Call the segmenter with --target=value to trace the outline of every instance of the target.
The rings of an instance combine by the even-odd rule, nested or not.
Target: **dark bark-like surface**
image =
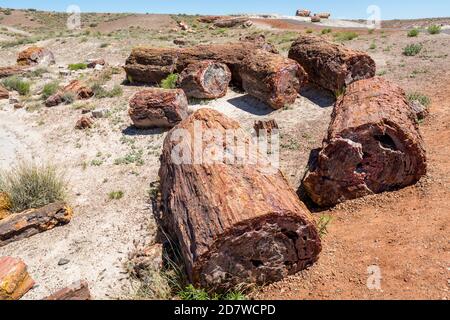
[[[12,214],[1,220],[0,221],[0,247],[4,246],[12,242],[24,239],[45,231],[50,230],[58,226],[66,224],[70,222],[72,215],[72,209],[64,203],[54,203],[38,209],[33,209],[22,212],[23,213]]]
[[[64,300],[81,301],[92,300],[92,299],[87,281],[78,281],[65,288],[64,288],[45,298],[42,300]]]
[[[426,172],[427,168],[425,151],[415,116],[406,99],[404,91],[396,85],[381,78],[372,78],[355,82],[348,87],[346,94],[337,101],[332,117],[327,138],[317,158],[310,163],[310,170],[303,182],[304,188],[313,201],[322,206],[331,206],[343,201],[367,195],[396,189],[416,183]]]
[[[140,129],[155,128],[171,128],[187,117],[188,113],[188,100],[183,90],[179,89],[170,89],[150,88],[137,92],[130,101],[129,115],[135,126]]]
[[[376,72],[376,66],[374,61],[366,52],[357,51],[347,48],[342,45],[330,42],[321,37],[304,35],[299,38],[293,43],[289,53],[289,58],[296,60],[305,69],[309,76],[309,81],[318,85],[335,93],[342,93],[347,85],[358,80],[374,77]]]
[[[214,290],[227,290],[238,284],[255,283],[260,285],[279,280],[288,275],[294,274],[316,262],[321,249],[321,242],[312,215],[300,201],[280,171],[271,166],[265,155],[255,151],[254,155],[260,157],[258,163],[249,163],[245,161],[210,161],[204,159],[193,164],[188,161],[180,164],[174,160],[172,152],[193,144],[194,127],[211,130],[222,133],[234,131],[236,137],[244,143],[245,147],[254,146],[251,137],[241,128],[238,123],[211,109],[200,109],[174,129],[183,129],[191,135],[180,141],[177,130],[170,132],[164,144],[160,173],[162,201],[162,221],[165,228],[173,238],[178,240],[190,280],[196,285]],[[215,141],[214,145],[220,153],[225,147],[223,141]],[[228,144],[226,154],[236,155],[237,149]],[[208,143],[202,142],[200,152],[202,153]]]
[[[208,60],[190,64],[180,75],[178,81],[178,87],[182,89],[186,93],[187,97],[202,99],[214,99],[222,97],[226,95],[229,84],[231,80],[231,72],[226,64],[216,62],[209,60]]]
[[[257,50],[250,54],[244,61],[240,70],[243,88],[248,93],[266,103],[274,109],[280,109],[287,105],[294,103],[297,97],[301,87],[307,80],[307,75],[303,68],[294,60],[284,57],[280,55],[271,53],[261,50]]]

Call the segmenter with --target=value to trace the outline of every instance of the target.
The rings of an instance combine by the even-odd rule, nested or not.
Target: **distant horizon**
[[[422,0],[410,0],[406,5],[403,1],[380,0],[349,0],[338,3],[332,0],[305,0],[301,1],[281,0],[275,3],[271,1],[264,2],[253,0],[244,1],[238,0],[229,0],[225,2],[212,4],[206,0],[193,0],[189,1],[177,0],[168,1],[154,0],[149,3],[135,0],[128,0],[125,5],[123,1],[113,0],[106,2],[102,1],[74,0],[69,1],[63,0],[57,2],[46,0],[42,0],[37,3],[33,0],[2,0],[0,7],[15,9],[35,9],[40,11],[65,12],[70,5],[76,5],[80,7],[82,13],[102,13],[161,14],[218,15],[254,14],[273,14],[294,16],[297,9],[308,9],[314,12],[330,12],[335,19],[368,19],[371,15],[369,6],[375,5],[379,7],[381,20],[443,18],[450,18],[450,1],[430,0],[426,2]]]

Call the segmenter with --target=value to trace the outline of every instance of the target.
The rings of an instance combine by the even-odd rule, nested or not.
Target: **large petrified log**
[[[17,60],[18,65],[26,66],[43,65],[48,65],[55,64],[55,59],[53,53],[49,50],[45,48],[33,46],[26,49],[19,53]]]
[[[155,128],[171,128],[187,117],[188,113],[188,100],[183,90],[179,89],[172,89],[150,88],[138,92],[131,98],[130,102],[129,115],[135,126],[140,129]]]
[[[294,103],[297,97],[301,87],[307,80],[308,76],[304,70],[296,61],[277,54],[270,53],[262,50],[256,50],[249,55],[244,61],[240,70],[240,73],[244,90],[251,95],[265,102],[274,109],[280,109],[287,105]]]
[[[375,193],[379,193],[407,186],[416,183],[426,172],[426,156],[423,144],[414,113],[408,105],[404,91],[396,85],[380,78],[373,78],[357,81],[349,86],[345,95],[338,100],[333,113],[328,135],[318,156],[311,164],[310,169],[303,182],[303,186],[313,201],[322,206],[330,206],[343,201]]]
[[[309,81],[318,85],[335,93],[341,93],[346,86],[357,80],[374,77],[376,72],[376,66],[374,61],[367,53],[352,50],[341,45],[330,42],[320,37],[305,35],[299,38],[293,43],[289,53],[289,58],[293,59],[300,63],[309,75]]]
[[[0,257],[0,300],[19,300],[24,295],[33,287],[35,283],[28,273],[26,264],[22,260],[9,257]]]
[[[64,288],[45,298],[42,300],[57,300],[64,301],[62,300],[82,301],[93,300],[89,288],[88,283],[83,280],[82,281],[78,281],[72,284],[65,288]]]
[[[186,93],[187,97],[202,99],[214,99],[222,97],[226,95],[229,84],[231,80],[231,72],[226,64],[220,63],[210,60],[207,60],[195,63],[190,65],[180,74],[177,86],[182,89]]]
[[[200,109],[171,131],[165,141],[161,161],[160,175],[163,213],[161,221],[171,236],[179,242],[189,278],[195,285],[216,290],[226,290],[238,284],[245,283],[263,284],[279,280],[288,275],[293,274],[311,265],[316,261],[321,250],[321,242],[312,216],[293,191],[280,171],[269,163],[267,156],[256,150],[254,142],[238,123],[211,109]],[[241,157],[240,149],[249,150],[249,157]],[[220,139],[228,135],[227,143]],[[224,154],[225,159],[221,160],[219,154]],[[175,156],[180,155],[182,160]]]
[[[239,17],[237,18],[229,18],[216,20],[214,23],[214,26],[220,28],[230,28],[238,26],[248,27],[252,26],[253,23],[247,18],[243,17]]]
[[[303,9],[299,9],[298,11],[297,9],[296,16],[303,17],[310,17],[311,15],[311,11],[309,10]]]
[[[137,48],[133,49],[131,54],[126,61],[124,68],[127,74],[128,80],[139,83],[158,84],[169,75],[172,73],[180,73],[189,65],[196,62],[207,60],[212,60],[226,64],[231,69],[233,81],[239,86],[241,83],[239,69],[244,58],[257,49],[261,48],[265,50],[277,51],[271,46],[269,46],[258,38],[258,41],[242,41],[235,43],[207,45],[203,45],[186,48]]]
[[[33,209],[22,212],[23,213],[12,214],[1,220],[0,221],[0,247],[4,246],[12,242],[24,239],[45,231],[50,230],[58,226],[66,224],[70,222],[72,215],[72,209],[64,203],[54,203],[38,209]]]

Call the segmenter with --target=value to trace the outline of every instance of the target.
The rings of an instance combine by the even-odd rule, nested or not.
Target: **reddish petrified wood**
[[[17,60],[17,65],[28,66],[39,65],[43,64],[46,65],[50,65],[55,63],[55,59],[53,53],[49,50],[45,48],[39,47],[30,47],[19,53]]]
[[[255,122],[254,127],[255,132],[258,137],[260,136],[269,135],[273,133],[273,131],[278,130],[279,128],[278,123],[273,119],[269,119],[271,120],[260,120]]]
[[[26,264],[22,260],[9,257],[0,257],[0,300],[19,300],[24,295],[33,287],[35,283],[28,273]]]
[[[76,123],[75,128],[79,130],[88,129],[92,127],[94,123],[94,120],[90,117],[86,116],[82,116]]]
[[[0,78],[11,77],[9,76],[17,75],[21,75],[27,72],[30,68],[26,66],[22,66],[17,65],[13,66],[0,67]]]
[[[274,109],[280,109],[287,105],[294,103],[297,97],[301,87],[307,80],[307,75],[303,68],[295,61],[284,57],[280,55],[271,53],[262,50],[258,50],[253,52],[245,59],[240,71],[243,87],[246,92],[266,103]]]
[[[222,19],[222,17],[220,16],[204,16],[197,19],[197,21],[204,23],[212,23],[220,19]]]
[[[58,226],[66,224],[70,222],[73,213],[71,208],[64,203],[54,203],[38,209],[33,209],[22,212],[23,213],[12,214],[1,220],[0,221],[0,247],[4,246],[12,242],[24,239],[45,231],[50,230]]]
[[[376,66],[374,61],[367,53],[359,51],[352,50],[341,45],[330,42],[320,37],[303,35],[293,43],[289,53],[289,58],[296,60],[305,69],[309,76],[310,81],[324,88],[336,93],[342,93],[345,87],[355,81],[368,78],[375,76],[376,70]]]
[[[396,85],[380,78],[373,78],[355,82],[348,87],[346,94],[337,101],[333,114],[327,137],[324,142],[323,148],[316,159],[311,163],[310,170],[303,182],[303,186],[313,201],[322,206],[331,206],[343,201],[375,193],[379,193],[407,186],[415,183],[426,174],[426,156],[421,135],[419,131],[415,116],[406,99],[404,91]]]
[[[231,73],[227,65],[210,60],[206,60],[200,62],[194,63],[190,65],[180,74],[177,86],[182,89],[186,93],[187,97],[202,99],[216,99],[225,96],[227,92],[228,86],[231,80]]]
[[[270,50],[271,47],[259,40],[257,42],[247,41],[225,44],[203,45],[186,48],[135,48],[127,60],[124,68],[127,74],[128,80],[139,83],[158,84],[169,75],[172,73],[180,73],[189,65],[196,62],[207,60],[212,60],[226,64],[231,69],[233,80],[237,85],[241,84],[239,73],[239,69],[244,58],[257,49],[261,48]]]
[[[55,94],[51,96],[46,100],[45,104],[47,107],[51,107],[56,106],[64,102],[64,95],[68,93],[72,93],[76,99],[87,99],[91,98],[94,94],[93,90],[81,81],[77,80],[73,80],[73,81]]]
[[[163,213],[162,221],[168,233],[179,242],[189,278],[196,285],[214,290],[227,290],[238,284],[255,283],[260,285],[279,280],[288,275],[294,274],[316,262],[321,249],[321,242],[312,216],[291,188],[281,172],[270,164],[266,156],[254,149],[254,142],[238,123],[211,109],[200,109],[171,131],[165,141],[161,161],[160,177]],[[246,150],[253,150],[252,155],[260,161],[246,161],[238,156],[241,145]],[[234,134],[227,146],[220,138],[210,142],[210,133],[224,136]],[[227,160],[214,161],[214,157],[223,152]],[[203,140],[195,141],[195,137],[199,138],[200,130],[212,130],[203,132]],[[182,155],[183,162],[173,155]],[[197,158],[198,154],[205,157]],[[233,161],[235,155],[238,159]]]
[[[135,126],[140,129],[155,128],[171,128],[187,117],[188,102],[184,91],[180,89],[172,89],[172,90],[156,88],[150,88],[137,92],[130,101],[129,115]]]
[[[64,300],[81,301],[92,300],[92,299],[87,281],[78,281],[65,288],[64,288],[45,298],[42,300]]]
[[[4,87],[0,84],[0,100],[5,99],[9,99],[9,91]]]
[[[296,16],[305,17],[310,17],[311,15],[311,11],[309,10],[304,9],[302,10],[299,9],[298,11],[297,9]]]

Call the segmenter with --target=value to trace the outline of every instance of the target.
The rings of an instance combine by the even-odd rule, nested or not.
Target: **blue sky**
[[[0,7],[21,8],[32,8],[55,11],[65,11],[68,6],[74,4],[79,6],[83,12],[139,12],[162,13],[215,14],[248,13],[275,13],[291,15],[299,8],[308,8],[315,12],[324,11],[331,12],[336,18],[368,18],[366,11],[369,5],[376,5],[380,7],[382,20],[400,18],[398,19],[432,17],[450,17],[450,0],[411,0],[407,1],[391,0],[302,0],[295,1],[289,0],[272,0],[268,1],[254,0],[224,0],[220,1],[206,0],[150,0],[146,1],[132,0],[112,0],[106,1],[84,0],[72,0],[68,1],[62,0],[0,0]]]

